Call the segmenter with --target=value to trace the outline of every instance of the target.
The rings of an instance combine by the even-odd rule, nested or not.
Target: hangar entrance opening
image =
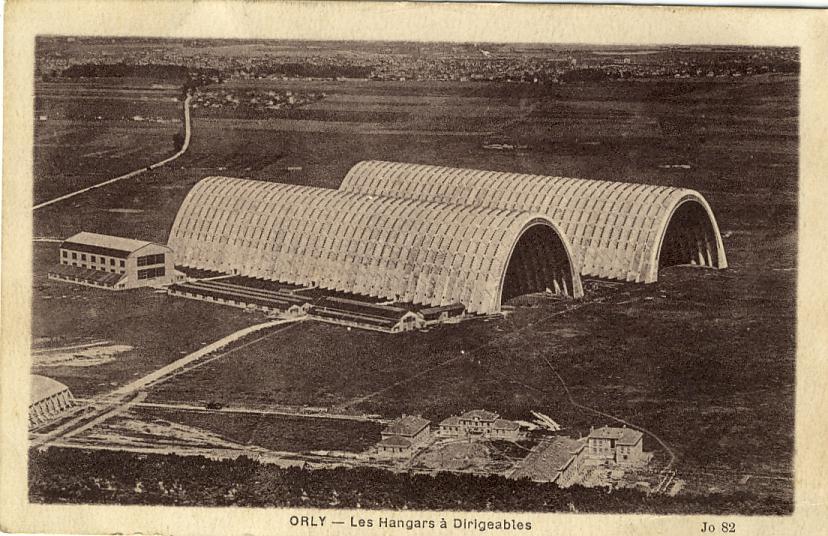
[[[719,267],[717,243],[717,235],[709,216],[704,208],[700,203],[692,201],[686,201],[676,208],[665,232],[661,245],[658,265],[660,269],[671,266],[680,265],[691,265],[711,267]]]
[[[521,295],[542,292],[548,289],[558,295],[573,296],[572,272],[567,252],[554,228],[546,224],[535,224],[526,229],[516,244],[506,269],[502,289],[502,302]]]

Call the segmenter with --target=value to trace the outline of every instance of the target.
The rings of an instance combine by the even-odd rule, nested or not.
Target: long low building
[[[381,161],[363,161],[352,167],[339,187],[344,192],[419,200],[425,202],[450,203],[530,212],[547,216],[571,242],[573,255],[581,275],[635,282],[656,282],[660,267],[681,264],[692,264],[726,269],[727,263],[723,242],[712,210],[703,196],[694,190],[653,185],[522,174]]]
[[[209,177],[198,182],[187,195],[176,217],[168,242],[180,266],[222,272],[435,307],[461,303],[469,313],[487,314],[500,312],[502,301],[518,295],[546,290],[575,298],[583,296],[582,284],[567,240],[553,221],[543,214],[486,207],[476,207],[351,193],[335,190],[223,177]]]

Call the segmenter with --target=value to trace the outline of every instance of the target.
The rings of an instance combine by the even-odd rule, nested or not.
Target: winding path
[[[577,408],[591,412],[604,417],[610,419],[646,434],[658,442],[670,457],[670,460],[662,472],[666,472],[670,470],[677,460],[677,457],[672,449],[660,438],[652,432],[640,426],[631,423],[627,421],[596,409],[579,403],[573,397],[567,385],[556,369],[546,357],[547,356],[540,355],[558,379],[562,386],[571,405]]]
[[[181,148],[173,155],[156,163],[102,182],[43,202],[33,206],[33,211],[89,191],[98,188],[145,173],[146,171],[156,169],[169,163],[175,160],[184,154],[187,150],[190,143],[191,135],[190,104],[191,96],[188,94],[183,103],[185,137]]]

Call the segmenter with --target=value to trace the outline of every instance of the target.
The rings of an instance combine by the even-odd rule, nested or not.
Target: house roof
[[[617,444],[624,445],[635,445],[642,439],[643,435],[640,431],[629,428],[623,428],[624,432],[621,438],[617,442]]]
[[[131,254],[153,243],[146,241],[87,232],[80,232],[68,238],[62,242],[60,247],[76,251],[125,259]]]
[[[622,428],[605,426],[600,428],[592,430],[588,437],[591,439],[607,439],[616,440],[619,444],[628,445],[634,445],[642,438],[643,434],[640,432],[631,428],[625,427]]]
[[[412,442],[409,440],[399,436],[391,436],[384,439],[378,443],[378,447],[395,447],[408,448],[412,446]]]
[[[382,431],[382,435],[410,436],[414,436],[430,424],[430,421],[421,417],[412,415],[406,415],[397,419],[390,424]]]
[[[78,244],[96,246],[130,253],[151,244],[151,242],[109,235],[87,232],[83,231],[76,234],[66,239],[64,243]]]
[[[603,427],[596,429],[591,430],[588,437],[591,439],[609,439],[616,440],[620,439],[623,434],[623,429],[619,428],[603,426]]]
[[[494,429],[509,430],[517,430],[519,427],[518,423],[513,421],[501,419],[498,419],[494,422],[493,427]]]
[[[460,425],[460,421],[459,417],[455,416],[451,416],[447,418],[440,422],[440,426],[458,426]]]
[[[463,413],[460,417],[460,419],[467,420],[478,420],[488,422],[492,422],[498,419],[499,415],[496,413],[485,410],[480,409],[478,410],[473,410]]]

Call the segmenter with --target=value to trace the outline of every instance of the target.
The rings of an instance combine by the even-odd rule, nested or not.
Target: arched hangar
[[[321,288],[398,301],[435,306],[462,303],[470,313],[499,313],[502,301],[513,296],[547,289],[573,297],[583,296],[580,278],[566,239],[552,220],[542,214],[491,207],[474,207],[224,177],[209,177],[198,182],[190,191],[178,212],[168,242],[176,253],[177,263],[188,267],[229,272],[291,284],[317,285]]]
[[[53,379],[38,375],[32,375],[29,408],[29,427],[36,427],[51,421],[58,417],[66,410],[74,405],[74,397],[67,386]]]
[[[340,187],[342,191],[436,202],[498,208],[544,214],[570,239],[576,264],[582,275],[646,283],[657,281],[659,268],[680,264],[693,264],[726,269],[727,263],[721,236],[713,212],[704,197],[694,190],[652,185],[521,174],[380,161],[363,161],[351,168]]]

